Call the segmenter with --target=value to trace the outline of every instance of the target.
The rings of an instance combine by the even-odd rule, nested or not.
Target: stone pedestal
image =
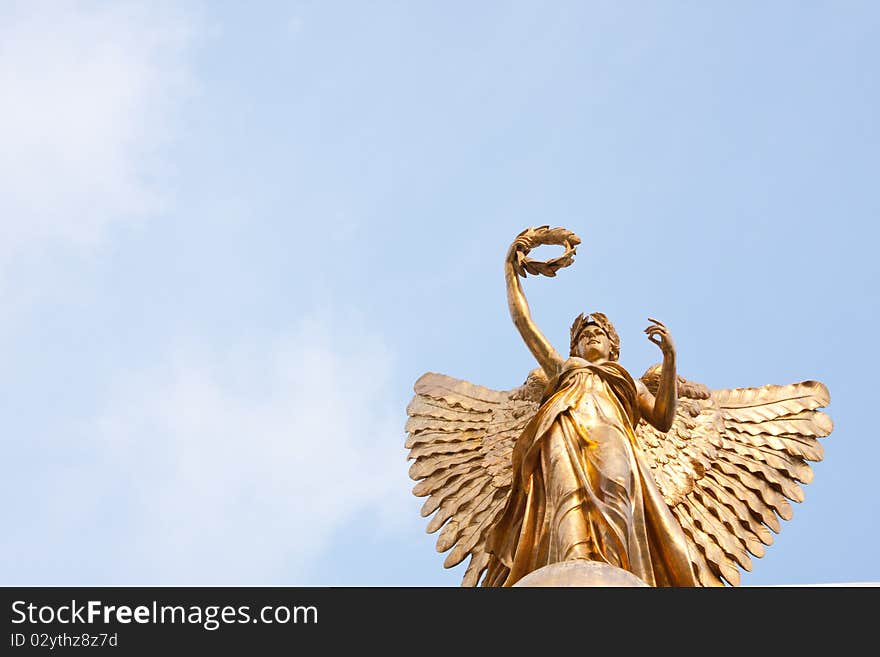
[[[556,563],[545,566],[530,573],[513,585],[516,587],[648,587],[645,582],[628,571],[600,562],[577,560]]]

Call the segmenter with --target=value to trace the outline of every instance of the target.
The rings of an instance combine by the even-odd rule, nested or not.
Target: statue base
[[[648,587],[647,583],[631,573],[603,562],[579,560],[575,560],[550,564],[540,568],[526,575],[512,586],[516,587]]]

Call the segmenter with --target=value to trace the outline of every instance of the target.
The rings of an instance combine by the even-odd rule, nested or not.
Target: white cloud
[[[161,194],[149,181],[157,167],[157,154],[170,134],[171,118],[187,87],[188,52],[193,39],[192,20],[181,11],[148,3],[38,2],[29,0],[0,7],[0,145],[0,275],[21,257],[31,257],[45,247],[55,245],[83,247],[100,243],[112,223],[147,216],[161,207]]]
[[[381,516],[406,497],[401,411],[389,400],[390,355],[380,340],[366,336],[354,345],[330,341],[328,324],[305,322],[296,333],[271,346],[253,345],[230,354],[182,353],[149,372],[127,374],[110,399],[92,437],[93,466],[75,474],[76,480],[90,489],[89,500],[69,522],[91,527],[109,498],[128,521],[116,523],[111,544],[96,545],[79,559],[105,563],[103,575],[111,583],[146,584],[321,584],[311,579],[310,568],[337,532],[366,513],[381,523]],[[68,576],[94,571],[93,567],[74,567]]]

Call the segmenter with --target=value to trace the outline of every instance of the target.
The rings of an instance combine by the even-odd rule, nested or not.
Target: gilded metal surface
[[[571,327],[570,357],[561,357],[534,323],[519,279],[529,274],[551,276],[572,263],[580,238],[565,229],[544,227],[525,229],[510,246],[505,263],[508,305],[515,326],[538,363],[521,386],[505,391],[493,390],[441,374],[427,372],[416,381],[406,427],[414,495],[426,498],[421,515],[432,516],[426,531],[440,531],[436,550],[449,553],[443,565],[450,568],[471,557],[461,585],[512,586],[530,573],[555,563],[582,560],[623,568],[651,586],[717,586],[740,583],[740,569],[752,570],[751,557],[761,557],[792,512],[790,501],[804,501],[801,486],[813,479],[809,461],[820,461],[824,453],[818,439],[832,432],[831,418],[817,409],[829,404],[828,388],[816,381],[715,391],[677,375],[675,346],[668,328],[653,318],[644,333],[661,350],[662,360],[635,380],[617,361],[621,344],[612,324],[601,312],[578,316]],[[527,254],[542,243],[564,246],[564,254],[546,262],[533,261]]]

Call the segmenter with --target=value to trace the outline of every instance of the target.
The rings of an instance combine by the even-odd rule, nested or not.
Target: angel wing
[[[781,528],[779,519],[790,520],[793,514],[789,501],[801,502],[805,498],[800,484],[809,483],[814,475],[808,461],[821,461],[824,449],[817,439],[829,435],[834,427],[829,416],[817,409],[828,405],[831,395],[822,383],[814,381],[749,388],[714,390],[679,377],[679,400],[676,419],[669,432],[662,434],[642,420],[635,432],[662,495],[686,533],[693,564],[703,586],[739,585],[741,569],[752,571],[751,555],[760,558]],[[654,364],[641,378],[648,388],[656,393],[660,366]]]
[[[487,531],[504,507],[510,490],[513,446],[522,430],[538,409],[547,379],[540,368],[531,372],[522,386],[506,391],[497,391],[437,373],[425,373],[414,384],[415,395],[407,407],[408,459],[415,461],[409,469],[410,477],[419,482],[412,490],[417,497],[428,497],[420,511],[424,518],[436,512],[426,529],[432,533],[442,528],[436,546],[438,553],[452,549],[443,564],[450,569],[471,555],[461,586],[476,586],[487,567],[489,556],[484,548]]]

